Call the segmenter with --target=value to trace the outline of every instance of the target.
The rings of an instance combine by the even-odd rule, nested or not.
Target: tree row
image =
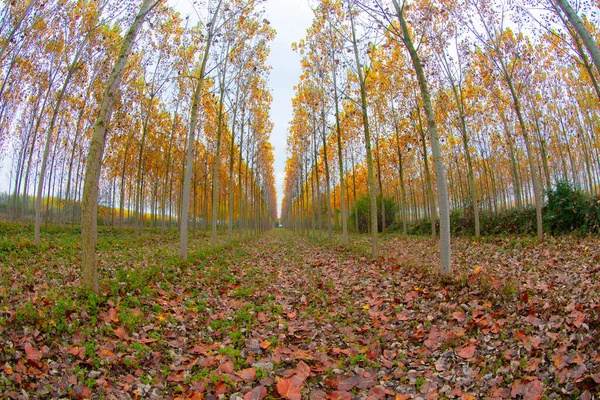
[[[600,177],[600,161],[597,138],[600,97],[597,57],[597,3],[586,2],[573,9],[568,2],[559,0],[503,1],[497,0],[439,1],[425,0],[406,2],[395,0],[348,1],[320,0],[315,5],[313,23],[305,38],[294,46],[302,58],[303,74],[297,86],[289,140],[282,218],[293,229],[331,232],[339,226],[346,242],[348,227],[358,222],[348,220],[349,211],[361,196],[369,196],[372,255],[377,256],[378,213],[383,216],[382,231],[386,229],[384,198],[393,198],[399,206],[400,228],[406,235],[408,224],[429,219],[433,238],[439,229],[442,274],[450,273],[450,212],[472,216],[474,236],[480,236],[480,213],[495,214],[514,209],[535,208],[538,237],[543,238],[542,211],[544,195],[559,181],[566,181],[596,196]]]
[[[10,184],[5,212],[16,221],[35,220],[35,241],[39,244],[41,223],[82,224],[83,269],[86,286],[98,292],[95,258],[95,240],[98,222],[115,227],[132,227],[136,235],[147,226],[164,231],[177,227],[180,237],[180,257],[187,258],[188,228],[210,230],[214,246],[219,228],[227,231],[230,242],[237,227],[239,236],[271,227],[276,217],[273,149],[269,141],[272,125],[269,114],[272,99],[267,84],[270,67],[265,63],[274,34],[257,1],[244,0],[195,2],[193,12],[185,18],[163,1],[96,1],[86,0],[54,1],[29,0],[20,2],[3,1],[0,10],[0,147],[10,165]]]

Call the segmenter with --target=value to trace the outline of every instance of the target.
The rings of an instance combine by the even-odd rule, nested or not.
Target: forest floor
[[[381,257],[373,261],[367,254],[368,238],[356,235],[348,246],[277,229],[256,238],[210,249],[207,236],[192,240],[189,262],[178,261],[176,236],[145,233],[138,238],[132,233],[102,231],[98,246],[102,296],[93,296],[79,288],[79,232],[50,227],[39,250],[32,245],[31,232],[4,223],[0,227],[0,398],[128,398],[335,399],[488,398],[509,399],[600,398],[600,240],[596,238],[559,237],[540,242],[531,238],[485,238],[479,242],[466,238],[453,239],[453,277],[441,278],[437,272],[437,243],[428,238],[382,237]]]

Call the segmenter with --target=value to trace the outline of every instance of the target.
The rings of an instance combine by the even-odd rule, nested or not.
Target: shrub
[[[356,225],[352,222],[356,220],[356,216],[358,215],[358,227],[359,233],[368,233],[370,220],[369,218],[370,214],[370,207],[368,195],[364,195],[357,199],[352,208],[349,219],[351,226]],[[383,200],[385,207],[386,228],[392,226],[395,221],[397,210],[397,205],[392,198],[384,197]],[[378,231],[383,232],[382,207],[381,208],[382,200],[381,194],[377,199],[378,227]]]
[[[536,231],[536,217],[534,208],[527,208],[523,209],[513,209],[497,214],[486,212],[480,213],[480,226],[482,235],[508,235],[512,234],[521,235],[534,235]],[[468,214],[464,214],[460,211],[453,211],[450,216],[451,235],[456,236],[469,236],[474,235],[474,223],[473,216]],[[431,221],[428,219],[422,219],[410,225],[408,229],[409,234],[414,235],[431,235]],[[437,234],[439,234],[439,220],[436,220],[436,226]]]
[[[588,200],[587,205],[587,209],[584,218],[585,224],[584,222],[585,231],[592,233],[600,233],[600,194],[595,197]]]
[[[474,218],[473,214],[468,212],[464,213],[463,210],[456,210],[451,212],[450,217],[450,227],[452,235],[467,236],[474,235],[475,231]]]
[[[426,218],[425,218],[408,225],[407,229],[407,233],[410,235],[427,236],[431,235],[432,230],[431,225],[431,220]],[[440,233],[439,232],[439,218],[436,222],[436,234]]]
[[[512,234],[521,235],[534,235],[536,232],[536,212],[534,207],[529,208],[517,209],[511,209],[498,214],[493,214],[485,212],[481,214],[481,235],[508,235]]]
[[[586,216],[590,210],[590,199],[580,190],[575,189],[568,181],[557,181],[555,189],[547,191],[547,203],[544,210],[543,218],[545,231],[552,234],[568,233],[574,231],[584,231],[586,223]]]

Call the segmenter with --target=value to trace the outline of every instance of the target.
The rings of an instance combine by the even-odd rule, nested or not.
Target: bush
[[[546,193],[547,198],[543,213],[544,231],[548,234],[553,235],[576,232],[600,234],[600,194],[592,197],[581,190],[575,189],[568,181],[557,181],[555,188]],[[494,235],[506,235],[533,236],[537,234],[535,208],[530,207],[521,209],[512,209],[496,214],[484,211],[480,215],[481,234],[485,236]],[[456,236],[469,236],[474,234],[474,224],[473,215],[469,208],[453,211],[450,216],[451,235]],[[351,218],[355,218],[354,210],[358,207],[359,213],[359,228],[360,232],[366,232],[368,220],[368,197],[362,197],[356,203]],[[431,221],[427,219],[422,219],[408,225],[408,233],[412,235],[431,235]],[[390,228],[400,229],[398,224],[387,223]],[[436,220],[437,235],[439,233],[439,220]],[[381,232],[381,217],[379,217],[379,229]],[[386,199],[386,211],[388,207],[387,201],[394,202],[390,199]],[[388,222],[387,211],[386,222]]]
[[[598,195],[594,198],[590,198],[587,203],[587,209],[584,218],[584,228],[586,232],[593,233],[600,233],[600,195]]]
[[[426,218],[417,221],[417,222],[408,225],[407,230],[408,235],[426,236],[430,236],[432,231],[431,224],[431,220]],[[440,233],[439,232],[439,219],[436,219],[436,234]]]
[[[450,227],[452,235],[463,236],[469,236],[474,235],[475,231],[474,215],[471,213],[464,213],[463,210],[457,210],[450,213]]]
[[[534,235],[536,232],[536,217],[534,208],[526,208],[520,210],[514,209],[503,212],[497,215],[485,212],[480,213],[480,227],[482,235],[508,235],[512,234],[521,235]],[[460,211],[453,211],[450,216],[450,226],[452,236],[469,236],[474,235],[474,220],[472,215],[464,214]],[[431,235],[431,221],[428,219],[422,219],[408,226],[408,233],[412,235]],[[436,229],[438,235],[439,233],[439,220],[436,220]]]
[[[480,222],[482,235],[509,235],[513,234],[520,235],[536,235],[536,213],[535,208],[514,209],[510,209],[499,214],[482,213]]]
[[[585,230],[586,221],[586,217],[590,209],[590,198],[581,191],[576,189],[568,181],[557,181],[555,189],[547,191],[547,204],[544,210],[543,217],[544,227],[547,232],[551,234],[559,234]]]
[[[354,222],[356,219],[357,214],[358,216],[358,227],[359,233],[365,233],[369,231],[370,215],[369,195],[364,195],[357,199],[352,208],[349,219],[351,226],[355,226]],[[392,198],[384,197],[383,200],[385,207],[386,228],[391,226],[395,221],[397,210],[397,205]],[[382,203],[382,197],[381,195],[377,197],[378,229],[379,233],[383,231],[382,209],[381,205]]]

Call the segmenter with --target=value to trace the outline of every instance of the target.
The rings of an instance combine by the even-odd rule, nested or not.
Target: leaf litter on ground
[[[45,397],[162,398],[324,399],[495,398],[551,399],[568,397],[597,398],[600,386],[599,283],[600,240],[593,238],[549,238],[542,243],[528,238],[454,239],[454,277],[442,279],[437,272],[437,245],[432,239],[384,237],[381,258],[374,260],[366,255],[367,238],[358,236],[347,247],[277,229],[256,238],[208,250],[208,238],[200,236],[188,262],[177,261],[177,238],[150,234],[134,240],[108,235],[101,244],[99,263],[104,295],[96,297],[79,290],[77,236],[47,242],[45,252],[33,248],[26,239],[15,237],[14,246],[1,256],[3,274],[0,289],[0,389],[7,398]]]

